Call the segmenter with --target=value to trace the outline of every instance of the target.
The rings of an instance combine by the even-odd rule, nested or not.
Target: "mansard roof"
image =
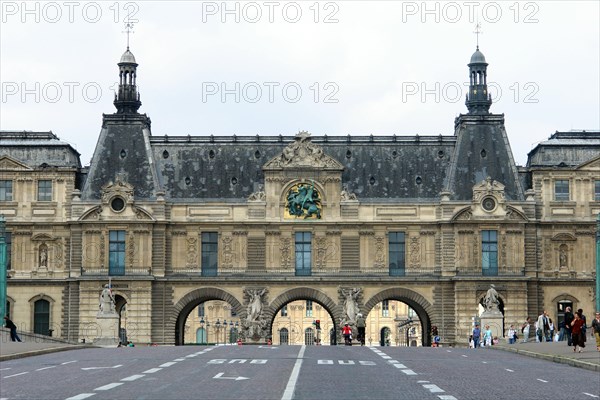
[[[538,144],[528,155],[527,167],[532,168],[570,168],[575,167],[592,159],[600,155],[600,131],[584,131],[575,130],[566,132],[556,132],[549,137],[549,139]]]
[[[0,131],[0,155],[10,155],[10,157],[32,168],[46,167],[63,168],[81,168],[80,155],[69,143],[60,140],[56,135],[51,132],[15,131]]]
[[[359,199],[371,201],[437,201],[442,190],[448,164],[454,150],[455,136],[314,136],[310,138],[312,143],[322,148],[323,154],[333,160],[330,165],[334,168],[342,167],[342,184],[348,191],[357,195]],[[216,199],[235,202],[244,201],[264,183],[264,166],[281,156],[287,146],[295,142],[295,136],[207,136],[149,137],[160,183],[168,199],[190,201]]]

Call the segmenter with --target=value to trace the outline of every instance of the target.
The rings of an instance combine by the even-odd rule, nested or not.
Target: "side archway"
[[[242,320],[246,315],[246,310],[238,300],[230,293],[218,288],[210,287],[193,290],[184,296],[175,304],[171,317],[166,323],[166,327],[167,331],[174,332],[175,341],[175,345],[184,345],[184,327],[187,317],[193,309],[201,303],[212,300],[219,300],[227,302],[235,311]]]
[[[403,288],[398,287],[384,290],[372,296],[369,300],[365,302],[363,315],[368,315],[375,306],[376,305],[384,300],[396,300],[404,303],[414,310],[422,324],[422,346],[431,346],[431,322],[430,317],[433,313],[433,306],[421,295],[416,292]]]

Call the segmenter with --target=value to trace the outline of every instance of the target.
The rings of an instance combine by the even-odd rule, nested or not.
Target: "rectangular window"
[[[569,181],[567,180],[556,180],[555,183],[555,195],[554,199],[557,201],[568,201],[570,200],[569,191]]]
[[[493,230],[483,230],[482,233],[482,274],[485,276],[494,276],[498,275],[497,253],[498,249],[497,236],[497,231]]]
[[[405,234],[402,232],[390,232],[388,236],[389,240],[389,276],[405,276]]]
[[[125,230],[110,230],[109,233],[109,276],[121,275],[125,275]]]
[[[311,276],[311,244],[312,236],[310,232],[297,232],[295,235],[295,276]]]
[[[12,240],[12,236],[10,232],[5,232],[6,255],[6,265],[7,271],[12,269],[11,268],[11,252]]]
[[[50,180],[39,180],[38,183],[38,195],[37,200],[40,201],[52,201],[52,181]]]
[[[313,304],[312,300],[306,300],[306,317],[312,317],[313,315]]]
[[[202,232],[202,245],[201,274],[203,276],[217,276],[218,258],[218,232]]]
[[[288,316],[287,305],[284,305],[281,309],[281,317],[286,317]]]
[[[205,317],[205,305],[206,304],[202,303],[198,305],[198,317]]]
[[[595,201],[600,201],[600,180],[596,180],[595,182],[594,193],[594,197]]]
[[[12,201],[13,197],[12,192],[12,180],[0,180],[0,201]]]
[[[382,303],[382,317],[389,317],[389,300],[383,300]]]

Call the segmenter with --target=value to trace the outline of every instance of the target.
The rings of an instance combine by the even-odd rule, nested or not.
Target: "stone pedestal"
[[[504,318],[501,312],[484,312],[480,317],[480,326],[483,339],[483,333],[485,330],[485,326],[489,325],[492,332],[492,338],[496,337],[501,341],[503,337],[503,320]]]
[[[109,313],[98,313],[96,319],[99,331],[98,332],[99,336],[93,339],[93,345],[104,347],[116,347],[120,341],[118,333],[119,321],[119,315],[114,312]]]

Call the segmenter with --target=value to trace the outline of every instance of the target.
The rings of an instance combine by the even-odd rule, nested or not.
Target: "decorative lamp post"
[[[216,339],[216,343],[218,346],[219,342],[219,332],[221,325],[221,323],[219,319],[218,318],[215,324]]]
[[[0,320],[6,315],[7,293],[7,248],[5,237],[5,223],[4,216],[0,213]]]
[[[207,336],[206,331],[204,326],[205,324],[204,318],[202,316],[199,322],[200,322],[200,326],[202,334],[201,339],[201,343],[199,344],[205,344],[207,339],[206,336]]]

